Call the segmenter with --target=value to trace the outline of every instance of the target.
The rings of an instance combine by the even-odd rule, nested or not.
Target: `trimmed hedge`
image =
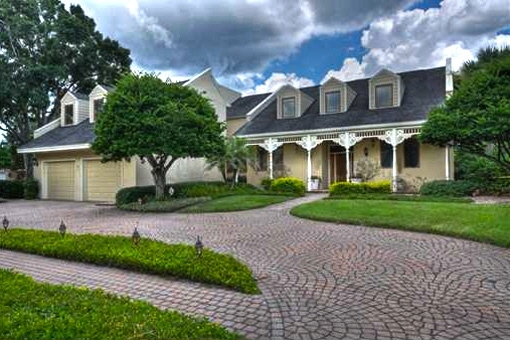
[[[8,199],[22,199],[24,196],[24,186],[22,181],[0,180],[0,197]]]
[[[283,177],[274,180],[271,184],[270,189],[271,191],[279,193],[287,193],[299,196],[303,196],[306,190],[305,183],[301,180],[296,178],[288,177]]]
[[[0,248],[40,255],[54,258],[106,266],[159,275],[176,277],[193,281],[214,284],[249,294],[256,294],[260,293],[251,271],[248,267],[230,255],[217,253],[204,247],[202,257],[197,257],[194,246],[182,244],[168,244],[158,241],[143,238],[138,246],[133,245],[131,238],[120,236],[108,236],[93,234],[67,234],[63,238],[58,232],[24,229],[10,229],[6,232],[0,232]]]
[[[235,187],[231,187],[229,184],[222,182],[181,182],[183,183],[167,184],[165,188],[165,192],[169,192],[171,187],[173,190],[172,198],[184,198],[207,197],[215,197],[227,195],[239,194],[255,193],[259,191],[252,185],[242,183],[238,183]],[[155,195],[155,186],[143,186],[139,187],[130,187],[119,190],[116,195],[116,202],[117,206],[121,206],[127,204],[136,202],[140,199],[147,201],[152,200]]]
[[[266,177],[262,179],[261,184],[262,188],[266,190],[270,190],[271,186],[272,182],[273,184],[274,179],[271,179]]]
[[[470,181],[464,180],[449,181],[443,180],[438,180],[425,183],[421,186],[420,190],[420,194],[426,196],[450,196],[455,197],[470,196],[478,189],[478,185],[475,183]]]
[[[39,182],[35,179],[28,179],[23,183],[24,191],[24,198],[29,200],[36,199],[38,198],[39,190]]]
[[[357,194],[387,194],[391,193],[391,182],[387,180],[382,181],[368,182],[357,183],[343,182],[339,182],[332,184],[329,188],[329,192],[330,196],[348,195]]]

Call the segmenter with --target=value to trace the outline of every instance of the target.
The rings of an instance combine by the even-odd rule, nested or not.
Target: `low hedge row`
[[[290,194],[298,196],[304,196],[306,189],[305,183],[301,180],[296,178],[290,177],[282,177],[271,181],[270,186],[270,191],[278,193],[286,194]]]
[[[216,253],[208,249],[204,249],[202,256],[197,258],[194,246],[179,244],[169,244],[143,238],[138,246],[133,245],[132,241],[129,237],[85,234],[83,235],[67,234],[63,237],[57,232],[23,229],[10,229],[6,232],[0,232],[0,248],[35,254],[49,257],[113,267],[159,275],[176,277],[193,281],[214,284],[251,294],[259,293],[258,287],[250,269],[230,255]]]
[[[165,192],[169,193],[170,189],[174,191],[171,197],[178,198],[213,197],[234,194],[241,194],[259,192],[256,188],[249,184],[239,183],[234,187],[223,182],[182,182],[184,183],[167,184],[165,188]],[[137,187],[130,187],[119,190],[116,195],[116,203],[118,207],[126,204],[137,202],[140,198],[145,201],[150,201],[155,195],[155,186],[141,186]]]
[[[334,196],[354,194],[387,194],[391,193],[391,183],[387,179],[382,181],[370,182],[357,183],[345,182],[341,182],[333,183],[329,188],[329,192],[330,196]]]
[[[497,178],[489,182],[487,181],[461,180],[449,181],[441,180],[428,182],[423,184],[420,189],[420,194],[428,196],[448,196],[455,197],[470,196],[476,194],[499,195],[510,194],[510,178],[506,177],[500,177],[502,178]]]
[[[30,199],[34,199],[38,198],[39,190],[39,184],[37,180],[33,179],[27,179],[26,181],[10,180],[0,180],[0,198],[11,199],[23,199],[21,198]]]

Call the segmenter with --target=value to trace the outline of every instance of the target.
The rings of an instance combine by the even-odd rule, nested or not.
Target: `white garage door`
[[[120,163],[112,162],[102,163],[98,160],[84,161],[84,181],[85,185],[84,200],[89,201],[107,201],[111,202],[115,201],[116,192],[120,189],[121,181],[121,174]]]
[[[48,199],[65,200],[75,200],[75,161],[66,161],[64,162],[52,162],[46,163],[47,179],[47,193]]]

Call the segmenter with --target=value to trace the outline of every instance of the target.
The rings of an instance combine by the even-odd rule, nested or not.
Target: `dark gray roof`
[[[39,137],[21,146],[20,149],[26,149],[48,147],[65,146],[70,145],[91,143],[95,140],[94,125],[88,119],[78,124],[70,126],[62,126],[50,131]]]
[[[102,87],[107,91],[110,92],[114,90],[115,88],[114,86],[102,84],[98,84]]]
[[[270,95],[270,93],[264,93],[266,94],[261,94],[248,96],[239,98],[232,103],[230,107],[227,107],[227,119],[232,119],[245,117],[248,112],[249,112],[256,106]]]
[[[434,107],[443,103],[445,99],[445,67],[399,73],[405,86],[404,95],[400,107],[373,110],[369,110],[368,95],[369,88],[367,79],[351,81],[346,83],[358,94],[347,112],[336,114],[320,115],[319,110],[319,86],[308,87],[299,89],[314,99],[311,105],[301,117],[290,119],[276,119],[276,99],[271,103],[254,118],[237,131],[236,135],[245,135],[306,130],[315,130],[319,129],[391,123],[398,123],[423,120],[427,118],[429,111]],[[244,114],[246,114],[243,110],[239,110]],[[248,101],[249,97],[244,97]]]
[[[79,99],[84,100],[89,100],[89,96],[86,94],[85,94],[78,92],[70,92],[72,95]]]

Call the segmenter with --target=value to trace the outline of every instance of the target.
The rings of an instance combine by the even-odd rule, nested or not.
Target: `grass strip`
[[[1,338],[10,339],[110,339],[114,340],[135,339],[240,339],[238,335],[230,332],[220,326],[203,319],[189,317],[177,312],[169,311],[162,311],[144,301],[133,301],[124,297],[119,297],[96,290],[92,290],[68,286],[39,283],[27,276],[0,269],[0,282],[2,282],[2,292],[0,296],[0,314],[2,318],[0,325]]]
[[[35,254],[55,258],[94,264],[165,276],[169,276],[194,281],[218,285],[245,293],[252,294],[259,293],[256,282],[250,269],[232,256],[225,254],[220,254],[205,248],[201,257],[197,257],[193,246],[181,244],[168,244],[158,241],[142,239],[139,245],[135,247],[130,238],[119,236],[108,236],[93,234],[66,234],[64,238],[58,232],[24,229],[11,229],[6,232],[0,231],[0,248]]]
[[[209,197],[196,197],[194,198],[171,199],[164,201],[150,201],[144,204],[140,204],[137,202],[125,204],[120,206],[120,209],[125,210],[143,212],[155,212],[168,213],[177,211],[186,207],[205,202],[212,199]]]
[[[240,211],[264,207],[269,205],[286,201],[295,197],[276,195],[236,195],[234,196],[225,196],[185,208],[179,211],[183,213],[202,213],[219,212]]]
[[[445,235],[498,245],[504,247],[510,247],[510,205],[485,205],[458,203],[436,202],[423,202],[371,200],[336,200],[330,199],[303,204],[293,208],[290,213],[299,217],[322,221],[398,229]]]

